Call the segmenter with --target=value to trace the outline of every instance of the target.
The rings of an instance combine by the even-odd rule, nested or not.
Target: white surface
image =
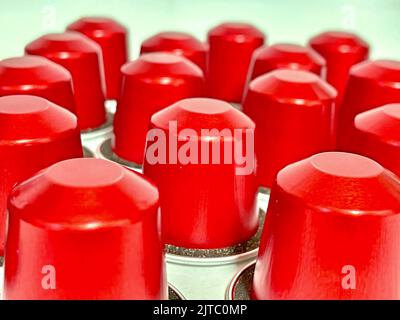
[[[86,133],[81,134],[82,144],[93,152],[94,155],[95,153],[96,155],[98,146],[105,140],[111,137],[113,133],[112,132],[112,128],[106,128],[97,134],[96,132]]]
[[[174,285],[183,295],[188,300],[192,300],[196,299],[201,300],[210,300],[214,299],[221,300],[225,299],[225,293],[228,286],[235,274],[251,261],[255,261],[255,258],[252,259],[231,264],[218,266],[196,266],[177,264],[167,262],[167,271],[168,281]]]
[[[306,43],[311,36],[325,29],[348,29],[358,33],[374,45],[372,54],[374,58],[398,58],[400,54],[400,34],[398,24],[400,5],[400,0],[332,0],[328,1],[314,0],[284,0],[280,1],[250,0],[154,0],[150,1],[138,0],[112,0],[108,1],[88,0],[77,2],[64,0],[19,0],[15,1],[1,1],[0,20],[0,37],[3,45],[0,54],[0,59],[22,54],[26,44],[45,33],[63,31],[67,25],[82,15],[108,15],[114,17],[129,28],[129,34],[131,59],[135,58],[138,54],[141,41],[159,31],[173,30],[190,32],[202,40],[205,40],[207,31],[221,21],[227,20],[250,21],[267,33],[269,43],[284,42]]]

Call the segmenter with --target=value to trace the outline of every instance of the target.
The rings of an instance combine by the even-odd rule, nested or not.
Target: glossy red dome
[[[258,299],[399,299],[396,281],[399,275],[399,252],[394,244],[399,241],[400,215],[400,186],[398,178],[377,163],[367,158],[354,154],[333,152],[316,155],[285,167],[278,173],[276,183],[273,187],[253,283],[253,296]]]
[[[44,170],[14,188],[9,205],[10,215],[9,238],[7,244],[5,271],[5,299],[165,299],[167,290],[164,267],[163,246],[159,237],[158,222],[158,193],[156,187],[141,176],[107,160],[84,158],[62,161]],[[44,265],[53,267],[56,274],[56,287],[52,290],[45,290],[41,284],[43,275],[40,271]],[[43,247],[52,249],[44,252]]]
[[[0,185],[0,254],[2,256],[5,241],[6,207],[7,198],[12,187],[18,182],[29,177],[36,172],[58,161],[70,158],[82,156],[82,149],[78,124],[75,115],[64,109],[40,97],[24,95],[12,95],[10,96],[0,97],[0,174],[1,178]]]
[[[400,176],[400,134],[399,130],[400,122],[400,104],[389,104],[358,114],[354,120],[354,125],[355,129],[353,135],[348,138],[345,147],[346,150],[361,154],[369,157],[375,160],[396,174]]]
[[[281,69],[273,71],[257,78],[250,83],[248,91],[244,101],[243,110],[256,123],[255,138],[255,147],[258,165],[257,174],[260,185],[270,188],[278,171],[288,164],[299,160],[319,152],[332,150],[334,148],[335,136],[334,120],[335,115],[334,100],[336,96],[336,91],[316,75],[305,71],[285,70]]]
[[[180,247],[204,249],[224,248],[247,241],[254,235],[258,226],[258,215],[256,205],[256,195],[257,189],[254,171],[254,153],[248,152],[247,146],[254,144],[247,136],[253,137],[254,124],[249,118],[226,102],[205,98],[201,99],[187,99],[179,101],[153,115],[149,133],[157,131],[157,134],[163,133],[166,138],[165,143],[153,140],[148,136],[144,168],[145,175],[150,177],[159,188],[163,238],[166,243]],[[151,156],[156,144],[160,147],[159,152],[165,152],[165,161],[155,161]],[[248,154],[248,164],[239,163],[235,157],[227,160],[231,154]],[[182,149],[189,144],[197,146],[197,152],[186,150],[183,160]],[[248,167],[249,171],[238,173],[244,166]],[[213,153],[216,147],[220,148],[219,156]],[[175,149],[173,139],[177,139]],[[209,132],[213,129],[220,132]],[[191,161],[187,161],[188,153]]]
[[[63,67],[45,58],[38,56],[30,56],[26,56],[11,58],[0,61],[0,96],[21,94],[36,95],[51,101],[68,110],[75,113],[75,105],[73,93],[72,80],[70,73]]]
[[[339,113],[338,136],[338,140],[339,148],[343,149],[347,143],[345,139],[354,133],[354,119],[357,114],[386,104],[400,102],[400,61],[388,60],[377,60],[373,61],[367,61],[354,66],[351,70],[349,80],[341,109]]]
[[[215,27],[208,32],[209,55],[208,56],[207,88],[209,97],[225,100],[229,102],[241,102],[251,58],[253,53],[256,49],[264,44],[264,34],[254,26],[244,23],[224,23]]]

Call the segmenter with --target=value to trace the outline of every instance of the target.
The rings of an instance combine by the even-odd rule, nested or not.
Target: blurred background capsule
[[[128,31],[124,26],[115,20],[107,17],[88,16],[79,19],[67,26],[67,30],[80,32],[94,41],[101,47],[102,55],[102,63],[105,77],[106,95],[106,99],[118,99],[120,94],[122,78],[120,68],[128,61]]]
[[[286,43],[280,43],[269,46],[261,47],[254,52],[251,64],[249,70],[249,81],[253,80],[257,77],[276,69],[288,69],[309,71],[320,76],[324,75],[326,63],[323,57],[311,48],[296,44]]]
[[[206,75],[207,81],[207,94],[211,97],[235,103],[241,102],[246,82],[248,70],[253,52],[264,44],[265,38],[264,33],[252,25],[244,23],[239,23],[230,22],[223,23],[211,29],[208,33],[208,43],[209,47],[208,62],[208,70]]]
[[[201,69],[205,75],[206,69],[207,46],[190,34],[182,32],[160,32],[144,40],[141,44],[140,54],[156,52],[167,52],[182,56],[193,62],[195,64]]]
[[[354,65],[368,59],[369,55],[369,45],[364,40],[354,33],[341,31],[328,31],[319,34],[310,39],[309,45],[323,57],[325,58],[327,66],[326,80],[330,84],[337,90],[338,94],[336,101],[337,105],[340,106],[342,101],[344,92],[348,80],[350,68]]]
[[[395,104],[389,104],[363,112],[357,115],[354,120],[354,130],[350,136],[345,140],[344,150],[357,153],[373,159],[397,175],[400,175],[400,103]]]
[[[125,160],[141,165],[143,161],[146,140],[146,136],[151,116],[156,112],[182,99],[192,97],[199,97],[204,95],[204,78],[203,73],[200,68],[185,58],[168,53],[148,53],[140,56],[137,60],[127,63],[122,67],[123,79],[122,95],[118,103],[114,121],[114,136],[112,144],[112,149],[117,156]]]
[[[64,32],[66,33],[44,35],[28,44],[25,48],[27,54],[43,56],[63,66],[71,73],[73,83],[76,107],[76,111],[81,130],[94,129],[103,125],[106,121],[106,112],[104,104],[104,74],[101,62],[102,60],[101,48],[96,43],[80,33],[74,32]]]

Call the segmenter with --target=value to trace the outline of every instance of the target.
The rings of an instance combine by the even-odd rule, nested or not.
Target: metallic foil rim
[[[255,267],[255,262],[252,262],[237,273],[230,283],[227,289],[225,298],[228,300],[251,300],[251,295],[252,283],[254,275]]]
[[[230,103],[234,108],[240,111],[242,111],[243,108],[241,103]]]
[[[81,131],[82,139],[83,140],[93,139],[108,133],[112,132],[113,123],[114,119],[114,115],[112,113],[108,112],[106,114],[106,122],[102,125],[96,128],[92,129],[83,130]]]
[[[256,257],[258,252],[258,248],[263,228],[265,217],[265,212],[259,209],[259,218],[260,220],[259,227],[256,234],[249,240],[243,243],[230,247],[218,249],[193,249],[174,246],[170,245],[166,245],[167,257],[167,262],[188,265],[216,265],[227,264],[235,262],[242,261]]]
[[[142,168],[142,166],[133,162],[128,161],[121,158],[113,152],[111,145],[111,138],[109,138],[102,142],[98,148],[98,153],[100,157],[101,158],[106,159],[117,163],[136,171],[140,171]]]
[[[259,187],[259,193],[263,194],[264,195],[269,195],[271,190],[270,188],[263,187]]]
[[[88,148],[85,146],[83,146],[83,154],[84,158],[93,158],[95,156],[93,152]]]
[[[186,300],[182,293],[173,286],[174,285],[168,284],[168,296],[169,300],[175,301],[180,300]]]

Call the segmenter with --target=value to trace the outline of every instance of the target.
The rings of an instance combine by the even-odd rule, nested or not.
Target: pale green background
[[[78,0],[0,0],[0,59],[23,54],[24,45],[44,33],[62,31],[68,23],[83,15],[108,15],[118,19],[130,29],[131,58],[136,58],[141,40],[156,32],[163,30],[180,30],[190,32],[205,41],[207,29],[225,20],[251,21],[268,34],[268,43],[285,42],[305,43],[309,37],[325,29],[349,29],[357,32],[372,44],[372,57],[377,58],[387,58],[400,59],[400,0],[284,0],[280,1],[264,0],[141,0]]]

